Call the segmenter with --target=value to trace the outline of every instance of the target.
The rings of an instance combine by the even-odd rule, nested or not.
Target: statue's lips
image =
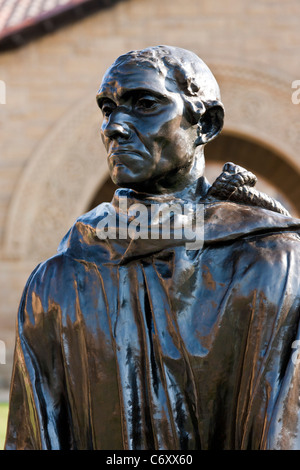
[[[108,159],[115,165],[121,164],[125,164],[129,161],[127,157],[133,156],[131,157],[138,157],[139,159],[144,157],[143,153],[137,150],[133,149],[123,149],[117,148],[119,149],[112,150],[108,155]]]

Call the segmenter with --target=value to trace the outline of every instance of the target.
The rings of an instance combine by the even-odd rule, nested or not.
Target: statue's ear
[[[201,116],[198,122],[198,136],[195,142],[196,146],[205,144],[209,142],[215,138],[221,131],[223,127],[224,121],[224,109],[223,105],[219,102],[214,102],[212,103],[207,103],[205,112]]]

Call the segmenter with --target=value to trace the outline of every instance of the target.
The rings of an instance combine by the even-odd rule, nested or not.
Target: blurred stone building
[[[58,243],[76,218],[103,200],[110,200],[114,188],[109,182],[105,156],[99,133],[101,118],[95,99],[97,88],[106,69],[116,57],[129,50],[160,44],[173,45],[193,50],[210,66],[219,82],[226,111],[225,127],[221,136],[206,149],[208,179],[213,179],[226,161],[232,161],[254,171],[259,179],[259,188],[282,200],[294,215],[300,214],[300,105],[292,102],[293,82],[300,79],[300,2],[296,0],[197,0],[125,0],[121,1],[39,0],[0,0],[0,80],[5,86],[5,100],[0,100],[0,340],[6,347],[5,364],[0,364],[0,389],[7,389],[10,380],[17,309],[26,280],[36,264],[55,253]]]

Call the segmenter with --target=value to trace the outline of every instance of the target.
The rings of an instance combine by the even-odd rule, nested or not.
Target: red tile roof
[[[112,5],[117,0],[0,0],[0,44],[7,41],[8,38],[12,38],[12,41],[15,45],[22,44],[24,36],[28,36],[28,31],[37,30],[38,25],[42,25],[43,32],[53,29],[53,25],[58,18],[67,18],[74,9],[77,18],[80,14],[86,12]]]

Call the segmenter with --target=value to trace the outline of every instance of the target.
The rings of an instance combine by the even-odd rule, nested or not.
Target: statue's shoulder
[[[107,216],[108,213],[113,212],[112,204],[107,202],[108,203],[103,203],[77,218],[77,219],[63,238],[60,243],[57,250],[59,254],[64,254],[75,259],[96,262],[102,262],[104,260],[109,258],[108,248],[105,243],[101,243],[97,234],[97,227],[100,221]]]
[[[228,201],[222,201],[212,201],[205,203],[204,234],[204,239],[207,244],[230,241],[255,237],[259,238],[272,235],[276,235],[276,239],[287,237],[287,234],[293,234],[293,239],[299,240],[300,228],[300,220],[289,215],[285,215],[265,208],[248,204]]]
[[[94,264],[99,260],[103,261],[107,255],[107,251],[103,245],[99,244],[99,238],[97,237],[96,228],[99,221],[105,214],[105,211],[111,204],[101,204],[101,205],[82,215],[77,219],[67,232],[58,246],[57,253],[37,265],[29,277],[25,289],[29,292],[31,290],[38,292],[47,293],[51,288],[54,292],[58,285],[71,285],[87,263]]]
[[[257,178],[253,173],[235,164],[229,162],[224,165],[223,170],[213,183],[209,188],[203,200],[205,207],[205,219],[204,223],[205,235],[205,240],[220,240],[224,241],[252,236],[278,234],[294,233],[297,240],[300,229],[300,220],[291,216],[281,203],[268,195],[255,189]]]
[[[229,201],[250,206],[251,207],[259,207],[265,209],[284,215],[289,216],[290,214],[280,202],[255,188],[257,180],[256,176],[251,172],[236,164],[228,162],[224,165],[223,170],[210,187],[206,195],[206,201],[211,201],[218,200]]]
[[[31,319],[31,323],[35,323],[38,317],[50,316],[54,318],[57,315],[67,314],[68,310],[75,311],[75,306],[80,292],[85,290],[86,286],[93,285],[94,287],[99,280],[99,274],[96,267],[93,263],[88,263],[83,260],[79,260],[65,253],[59,253],[37,265],[30,275],[24,289],[20,304],[19,315],[19,321],[21,325],[27,317]]]
[[[25,290],[28,294],[32,291],[39,293],[49,290],[53,287],[54,291],[61,282],[63,277],[67,281],[67,273],[70,273],[70,278],[77,267],[77,261],[64,253],[58,253],[53,256],[38,264],[31,273],[26,283]]]

